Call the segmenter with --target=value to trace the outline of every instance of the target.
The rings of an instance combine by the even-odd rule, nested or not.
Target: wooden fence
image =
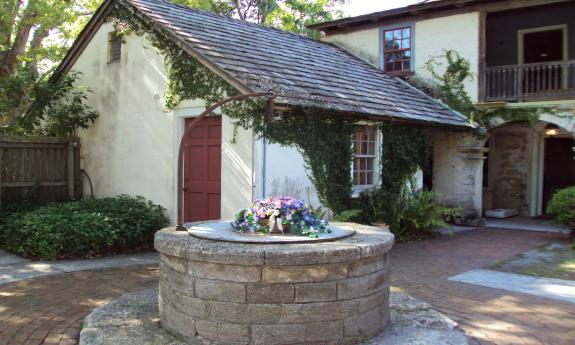
[[[22,137],[0,136],[0,205],[29,201],[44,203],[56,201],[67,201],[82,198],[82,189],[79,153],[80,145],[78,138],[34,137]]]

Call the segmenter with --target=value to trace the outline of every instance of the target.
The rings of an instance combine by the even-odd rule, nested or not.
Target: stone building
[[[473,77],[465,82],[466,91],[479,107],[524,109],[531,107],[555,107],[559,109],[542,114],[535,124],[495,122],[487,138],[480,139],[464,135],[436,134],[434,149],[433,189],[442,194],[442,201],[476,211],[477,216],[484,209],[504,208],[516,209],[528,216],[541,216],[554,190],[575,184],[575,48],[575,3],[568,1],[530,0],[472,1],[439,0],[311,26],[325,34],[324,40],[334,43],[389,74],[405,78],[414,76],[424,80],[432,78],[425,66],[426,62],[446,50],[454,50],[469,61]]]

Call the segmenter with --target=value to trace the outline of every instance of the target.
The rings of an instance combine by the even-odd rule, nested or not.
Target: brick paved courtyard
[[[485,267],[550,241],[561,239],[561,235],[556,234],[506,230],[481,229],[461,233],[433,240],[396,245],[391,255],[392,279],[393,290],[406,292],[415,297],[424,299],[440,311],[457,321],[465,332],[481,344],[548,344],[552,345],[575,344],[575,305],[544,298],[450,281],[446,278],[474,268]]]
[[[105,304],[111,300],[128,292],[140,290],[156,286],[158,277],[157,267],[136,267],[120,269],[105,269],[64,274],[37,278],[4,285],[0,285],[0,345],[41,344],[76,344],[84,318],[92,309]]]
[[[433,240],[396,245],[391,256],[393,290],[404,291],[429,302],[436,308],[459,322],[462,328],[478,344],[549,344],[558,345],[575,343],[575,305],[537,297],[448,281],[448,277],[474,268],[485,267],[547,242],[559,239],[561,235],[541,233],[504,230],[481,229],[461,233]],[[157,270],[153,267],[133,267],[120,269],[104,269],[43,277],[4,285],[0,285],[0,344],[75,344],[85,316],[94,308],[129,291],[136,291],[155,286],[158,278]]]

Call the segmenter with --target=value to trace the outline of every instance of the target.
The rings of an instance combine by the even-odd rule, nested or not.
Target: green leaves
[[[82,75],[77,72],[71,72],[57,81],[50,81],[45,77],[35,81],[31,71],[23,66],[18,73],[13,77],[0,78],[0,86],[4,86],[0,92],[0,114],[5,120],[5,125],[0,131],[8,134],[21,135],[73,136],[76,129],[88,127],[100,115],[86,104],[87,96],[90,90],[75,85]]]
[[[50,204],[30,211],[28,206],[19,212],[2,212],[0,223],[1,247],[22,256],[44,259],[82,258],[147,248],[151,248],[155,231],[167,225],[168,221],[161,206],[156,205],[140,197],[131,197],[123,195],[114,198],[86,199],[76,202]]]
[[[573,230],[575,230],[575,185],[558,191],[554,194],[551,200],[548,205],[547,209],[547,213],[552,216],[554,220],[568,227]]]

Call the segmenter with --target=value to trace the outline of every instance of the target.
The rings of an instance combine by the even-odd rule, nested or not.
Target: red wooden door
[[[221,117],[208,117],[201,120],[188,134],[184,142],[185,147],[184,156],[184,222],[220,219],[221,173]],[[186,125],[195,119],[186,119]]]

